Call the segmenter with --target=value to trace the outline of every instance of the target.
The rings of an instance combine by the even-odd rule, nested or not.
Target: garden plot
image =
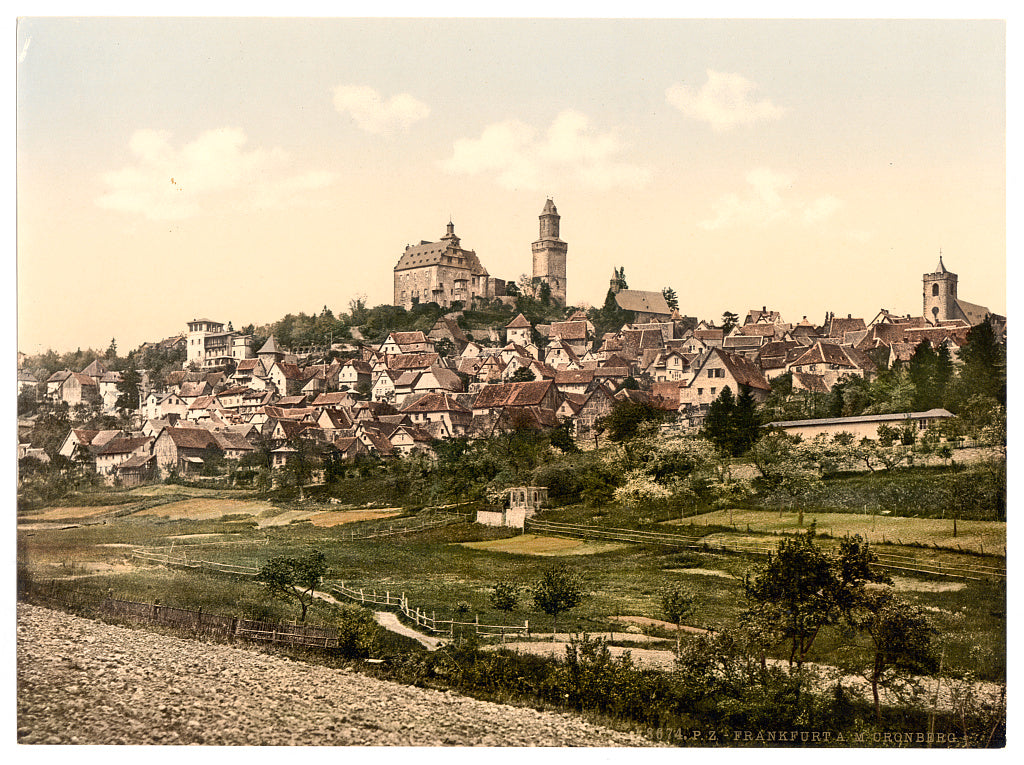
[[[589,555],[624,549],[630,545],[619,543],[607,543],[557,537],[550,537],[531,534],[525,534],[514,537],[487,541],[462,543],[464,547],[491,552],[500,552],[523,555],[549,556]]]

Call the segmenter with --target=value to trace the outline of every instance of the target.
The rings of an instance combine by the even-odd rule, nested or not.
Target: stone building
[[[947,270],[944,266],[941,255],[936,272],[923,274],[923,316],[933,324],[955,320],[961,320],[972,326],[982,323],[991,312],[986,307],[973,304],[959,299],[957,292],[958,282],[958,275]],[[995,318],[1005,321],[1004,317],[996,316]]]
[[[468,306],[474,298],[491,299],[504,293],[504,281],[491,277],[474,251],[462,248],[459,237],[454,233],[454,223],[448,222],[446,235],[437,242],[423,240],[417,245],[408,245],[394,268],[394,305],[410,309],[416,304],[434,302],[443,307],[449,307],[457,300]]]
[[[532,244],[533,262],[533,284],[538,290],[541,283],[549,284],[551,299],[562,305],[566,304],[567,244],[559,238],[560,217],[552,199],[548,198],[539,219],[539,239]]]
[[[205,319],[194,319],[188,323],[185,369],[194,364],[196,369],[207,369],[234,366],[240,360],[253,358],[253,353],[250,347],[251,335],[246,335],[234,330],[225,330],[223,323]]]

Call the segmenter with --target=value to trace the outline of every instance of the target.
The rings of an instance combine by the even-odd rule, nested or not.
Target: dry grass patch
[[[604,543],[573,539],[525,534],[511,538],[476,542],[461,543],[466,547],[491,552],[500,552],[524,555],[547,556],[588,555],[623,549],[630,545],[619,543]]]
[[[401,510],[396,509],[392,510],[351,510],[316,512],[308,516],[312,525],[319,527],[328,527],[368,520],[379,520],[393,517],[400,514]]]
[[[926,592],[951,592],[963,590],[967,587],[966,583],[960,582],[941,581],[921,580],[898,576],[892,576],[894,590],[903,591]]]
[[[47,521],[86,518],[96,517],[124,510],[125,505],[115,505],[113,506],[93,506],[59,507],[50,509],[32,516],[32,521]]]
[[[240,500],[213,498],[198,498],[174,502],[140,510],[134,516],[161,517],[173,520],[215,520],[227,515],[258,515],[272,509],[271,505],[264,501]]]
[[[679,574],[691,574],[705,576],[712,576],[733,579],[738,578],[731,573],[726,571],[698,568],[676,568],[672,569],[667,569],[669,572]]]

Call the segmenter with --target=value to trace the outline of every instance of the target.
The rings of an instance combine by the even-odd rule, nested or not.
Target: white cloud
[[[830,195],[826,195],[817,199],[806,205],[803,211],[803,219],[805,223],[812,225],[825,220],[829,218],[843,206],[842,201],[835,197]]]
[[[384,134],[407,130],[412,124],[426,118],[431,110],[426,104],[406,93],[395,95],[385,101],[377,91],[367,86],[342,85],[335,88],[333,100],[335,108],[339,113],[349,115],[363,131],[376,134]]]
[[[103,174],[100,179],[106,190],[96,201],[101,208],[139,214],[151,220],[179,220],[212,210],[273,208],[303,203],[308,193],[328,187],[335,181],[335,174],[325,171],[293,172],[289,155],[281,149],[246,149],[247,139],[243,131],[233,128],[221,128],[205,132],[193,141],[178,148],[172,145],[169,131],[137,130],[130,138],[129,149],[135,160],[134,164]]]
[[[735,126],[780,119],[785,110],[766,99],[754,102],[752,95],[756,85],[741,75],[707,70],[708,81],[698,90],[694,91],[682,84],[673,85],[666,90],[666,101],[690,118],[708,122],[715,131],[729,130]]]
[[[488,125],[477,139],[462,138],[455,141],[452,156],[439,164],[449,173],[473,175],[493,174],[498,184],[504,188],[533,190],[550,187],[569,178],[582,185],[599,190],[624,187],[641,187],[649,181],[651,173],[647,167],[626,161],[620,158],[628,148],[613,131],[601,133],[591,127],[585,114],[568,109],[559,114],[544,132],[528,124],[514,120]]]
[[[792,176],[765,168],[756,168],[746,175],[748,187],[744,194],[725,194],[712,205],[715,214],[713,218],[699,223],[700,227],[709,230],[742,227],[762,227],[793,220],[808,225],[816,225],[832,217],[844,205],[841,200],[831,195],[822,196],[811,200],[796,198],[791,194],[794,183]]]

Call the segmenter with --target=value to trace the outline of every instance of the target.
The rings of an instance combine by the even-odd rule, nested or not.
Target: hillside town
[[[407,246],[394,269],[394,307],[437,317],[429,328],[407,331],[378,326],[374,339],[353,322],[347,339],[315,347],[285,347],[272,332],[265,338],[206,317],[187,320],[185,333],[141,346],[131,357],[156,352],[179,362],[158,374],[132,364],[130,373],[96,358],[80,370],[61,369],[39,379],[19,354],[18,393],[46,407],[67,407],[73,425],[88,419],[107,427],[70,427],[55,450],[31,442],[38,410],[19,418],[19,455],[46,462],[55,454],[88,468],[113,485],[128,486],[178,476],[211,475],[211,464],[266,462],[278,473],[298,458],[313,466],[432,452],[445,439],[480,439],[513,429],[565,429],[580,445],[599,442],[605,419],[619,400],[639,402],[664,413],[663,426],[696,433],[725,389],[763,404],[783,377],[788,395],[813,400],[856,378],[869,382],[882,370],[907,363],[923,343],[955,360],[972,327],[988,320],[1003,338],[1006,319],[957,297],[958,275],[947,270],[940,255],[936,270],[923,275],[921,315],[896,315],[882,308],[872,316],[784,317],[766,304],[739,315],[725,312],[720,320],[683,316],[673,290],[629,290],[623,269],[614,269],[603,309],[565,306],[567,244],[559,238],[559,214],[549,198],[541,211],[539,239],[532,244],[533,274],[516,281],[493,278],[475,252],[463,248],[451,222],[440,241]],[[854,429],[844,418],[790,417],[772,424],[798,429],[810,420],[822,432]],[[951,413],[939,410],[868,416],[868,435],[884,418],[911,419],[921,428]],[[483,326],[471,315],[512,316]],[[518,307],[547,318],[532,321]]]

